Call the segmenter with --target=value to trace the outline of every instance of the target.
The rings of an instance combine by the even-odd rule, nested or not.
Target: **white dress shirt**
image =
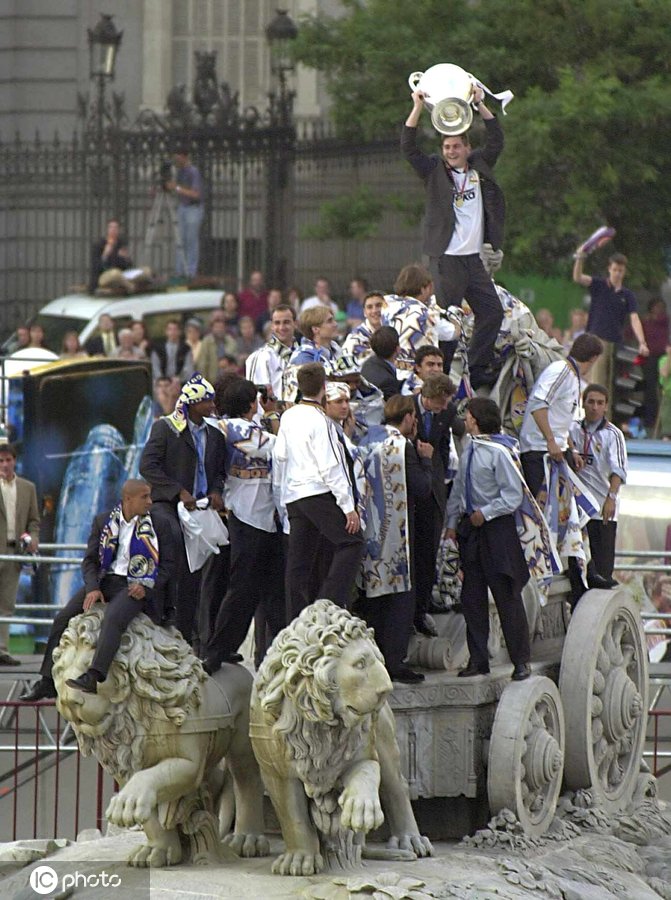
[[[7,526],[7,543],[16,541],[16,516],[17,480],[15,476],[10,482],[0,478],[0,486],[6,514]]]
[[[122,512],[119,522],[119,530],[117,552],[108,573],[126,577],[128,573],[130,558],[130,543],[137,521],[137,516],[133,517],[130,522],[126,522]]]

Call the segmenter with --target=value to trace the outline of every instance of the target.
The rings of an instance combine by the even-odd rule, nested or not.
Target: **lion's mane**
[[[202,665],[186,642],[174,628],[156,628],[146,614],[139,614],[128,625],[107,677],[115,697],[103,733],[88,734],[75,727],[81,751],[85,755],[95,754],[107,770],[122,783],[143,766],[143,755],[146,736],[152,732],[152,722],[159,721],[179,727],[201,704],[201,684],[206,678]],[[72,619],[54,654],[53,677],[57,678],[64,666],[60,661],[66,648],[79,646],[96,647],[104,610],[95,609]]]
[[[333,789],[347,762],[355,756],[370,731],[375,714],[365,715],[355,727],[346,726],[340,718],[338,708],[339,686],[336,679],[336,666],[344,651],[354,640],[365,639],[370,641],[379,660],[384,661],[374,642],[373,631],[362,621],[328,600],[318,600],[303,610],[300,615],[275,638],[256,676],[255,685],[261,708],[273,721],[273,732],[283,737],[288,755],[293,760],[297,774],[304,784],[307,794],[318,802]]]

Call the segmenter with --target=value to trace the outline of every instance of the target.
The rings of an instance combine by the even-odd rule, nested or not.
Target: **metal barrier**
[[[10,716],[3,730],[14,739],[0,747],[11,759],[10,768],[0,770],[0,841],[34,838],[76,837],[83,828],[105,828],[104,812],[110,797],[117,788],[113,780],[93,758],[82,758],[71,728],[64,723],[52,700],[30,705],[19,701],[0,701],[0,719]]]

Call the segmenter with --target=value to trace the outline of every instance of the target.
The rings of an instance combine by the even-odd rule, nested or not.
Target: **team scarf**
[[[561,562],[555,535],[544,516],[540,505],[533,496],[524,479],[517,441],[507,434],[497,434],[472,436],[473,442],[496,447],[507,454],[512,460],[523,490],[523,499],[514,516],[519,538],[531,576],[537,580],[542,587],[548,586],[553,576],[562,570]],[[541,591],[541,603],[545,601],[544,595]]]
[[[292,355],[298,349],[298,343],[294,340],[289,347],[284,345],[273,333],[265,345],[280,358],[284,365],[287,365]]]
[[[438,346],[438,332],[437,325],[443,311],[432,297],[427,305],[415,298],[406,296],[389,295],[385,297],[386,305],[382,313],[382,323],[395,328],[399,335],[399,352],[395,364],[398,369],[412,370],[416,353],[422,345]]]
[[[367,520],[364,533],[365,549],[359,576],[359,584],[368,598],[409,591],[411,587],[407,489],[405,470],[405,456],[406,438],[393,426],[374,426],[359,446],[364,462],[364,468],[368,490],[366,506]]]
[[[598,503],[570,468],[565,459],[556,462],[546,453],[545,460],[545,477],[539,496],[539,505],[543,508],[545,517],[559,554],[562,558],[573,557],[577,559],[583,581],[586,585],[586,571],[587,557],[585,551],[582,530],[590,519],[598,513]]]
[[[374,332],[367,319],[365,321],[352,330],[346,337],[343,343],[343,353],[352,356],[360,364],[367,358],[373,354],[370,343],[372,336]]]
[[[138,516],[134,525],[129,548],[128,582],[139,584],[148,589],[154,588],[158,572],[159,550],[157,537],[150,515]],[[112,510],[100,536],[98,555],[102,577],[109,571],[118,550],[122,506],[119,504]]]
[[[183,386],[172,413],[163,417],[174,431],[179,435],[187,426],[187,409],[190,405],[214,398],[214,387],[197,371]]]

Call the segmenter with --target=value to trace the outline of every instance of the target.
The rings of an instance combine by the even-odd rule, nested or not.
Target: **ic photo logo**
[[[80,887],[101,888],[115,888],[121,886],[121,877],[117,874],[104,872],[88,874],[77,872],[71,873],[66,873],[62,875],[60,887],[61,892]],[[59,890],[59,877],[57,873],[51,866],[43,865],[35,868],[30,874],[29,882],[31,887],[38,895],[47,896]]]

